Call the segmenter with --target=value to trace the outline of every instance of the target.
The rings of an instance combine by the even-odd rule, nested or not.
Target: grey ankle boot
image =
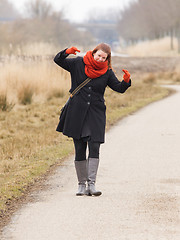
[[[75,167],[78,180],[78,192],[75,194],[78,196],[82,196],[86,194],[86,189],[87,173],[87,160],[82,160],[84,161],[74,161],[75,163]]]
[[[101,191],[97,191],[95,188],[96,177],[99,164],[99,159],[97,158],[89,158],[88,161],[88,180],[87,178],[88,184],[87,195],[92,196],[90,195],[99,196],[103,193]]]

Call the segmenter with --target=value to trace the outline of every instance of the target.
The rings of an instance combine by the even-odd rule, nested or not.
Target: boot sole
[[[76,196],[83,196],[87,194],[76,193]]]
[[[99,196],[103,193],[100,192],[98,192],[92,195],[96,196]]]
[[[102,195],[102,192],[97,192],[93,194],[89,192],[90,193],[85,194],[88,196],[98,196]]]

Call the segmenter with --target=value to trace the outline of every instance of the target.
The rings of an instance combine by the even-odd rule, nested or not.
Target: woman
[[[92,80],[82,88],[80,90],[70,101],[68,105],[66,117],[62,127],[61,120],[56,130],[63,133],[65,135],[73,138],[75,150],[75,167],[77,175],[79,188],[78,189],[77,196],[90,195],[98,196],[102,194],[101,191],[97,191],[95,188],[96,177],[99,163],[99,154],[100,144],[104,143],[105,128],[106,120],[106,107],[104,101],[104,93],[107,86],[108,86],[113,90],[120,93],[124,93],[131,85],[130,75],[128,71],[124,70],[123,80],[122,82],[118,80],[113,71],[111,65],[111,50],[110,46],[104,43],[101,43],[92,51],[87,52],[84,57],[68,58],[66,57],[70,54],[76,55],[76,52],[81,52],[75,47],[67,48],[56,55],[54,59],[55,63],[71,73],[71,85],[70,94],[88,77]],[[86,151],[87,145],[89,151],[88,160],[86,157]],[[86,183],[88,184],[86,189]]]

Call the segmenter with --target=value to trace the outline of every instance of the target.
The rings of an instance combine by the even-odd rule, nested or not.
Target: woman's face
[[[95,53],[94,54],[94,59],[98,62],[105,62],[108,56],[109,55],[101,50],[99,50]]]

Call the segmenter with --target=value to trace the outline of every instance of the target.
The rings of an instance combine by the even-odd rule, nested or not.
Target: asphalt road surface
[[[13,215],[11,222],[3,229],[3,235],[0,239],[7,240],[76,240],[84,239],[91,240],[180,240],[180,86],[173,86],[177,89],[177,93],[172,95],[167,98],[155,103],[151,104],[137,112],[123,119],[107,132],[106,137],[106,143],[101,146],[100,163],[96,187],[104,193],[99,197],[90,197],[86,196],[80,197],[75,196],[77,188],[77,184],[73,160],[73,156],[65,162],[64,166],[57,169],[56,173],[47,182],[48,187],[41,191],[32,193],[35,201],[26,204]]]

